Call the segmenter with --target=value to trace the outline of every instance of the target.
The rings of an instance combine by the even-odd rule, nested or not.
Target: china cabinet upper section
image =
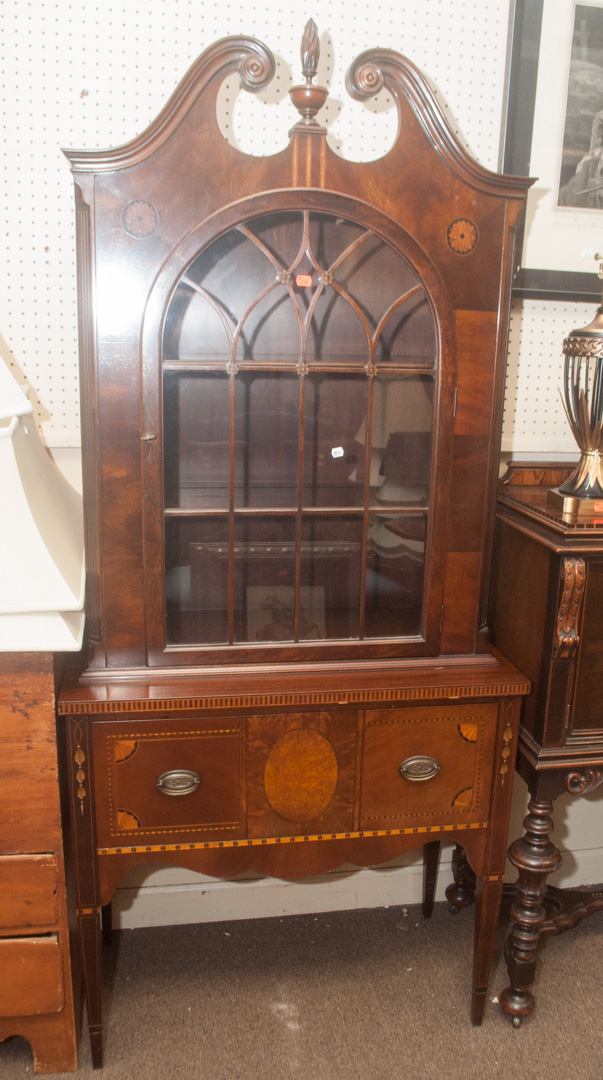
[[[369,163],[346,162],[331,151],[316,116],[327,94],[314,83],[318,50],[316,28],[308,23],[302,45],[303,84],[290,91],[298,115],[287,150],[267,158],[249,157],[224,141],[216,120],[216,96],[225,74],[238,67],[243,86],[254,91],[271,80],[275,62],[266,47],[250,38],[228,38],[202,53],[152,126],[131,144],[104,152],[68,152],[76,181],[90,642],[89,675],[135,669],[328,660],[368,660],[478,654],[488,647],[481,604],[487,575],[500,420],[505,334],[513,264],[514,235],[529,180],[492,174],[471,159],[456,140],[425,80],[406,58],[386,50],[367,51],[349,69],[348,88],[354,97],[367,99],[386,86],[400,110],[398,138],[386,157]]]

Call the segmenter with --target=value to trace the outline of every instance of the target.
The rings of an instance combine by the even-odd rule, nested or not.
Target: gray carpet
[[[544,945],[537,984],[538,1011],[516,1031],[491,999],[507,982],[501,955],[502,926],[483,1027],[473,1029],[469,1015],[473,910],[450,916],[446,904],[437,904],[431,921],[422,921],[418,907],[369,910],[251,921],[125,931],[116,936],[116,946],[105,953],[105,1068],[93,1074],[86,1032],[82,1038],[78,1076],[100,1080],[140,1080],[150,1077],[215,1080],[481,1080],[493,1075],[508,1080],[603,1080],[602,1008],[603,1004],[603,912]],[[14,1080],[34,1072],[28,1042],[15,1038],[0,1045],[1,1080]]]

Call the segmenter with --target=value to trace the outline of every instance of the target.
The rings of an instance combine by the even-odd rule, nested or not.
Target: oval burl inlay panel
[[[289,821],[303,821],[315,818],[327,808],[334,794],[337,782],[338,771],[336,757],[332,746],[326,737],[313,729],[297,729],[289,732],[276,742],[269,754],[264,770],[264,785],[266,796],[271,807],[279,816]]]

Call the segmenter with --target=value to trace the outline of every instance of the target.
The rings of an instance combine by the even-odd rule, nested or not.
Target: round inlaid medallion
[[[286,820],[298,822],[310,820],[318,816],[326,809],[334,795],[338,773],[336,757],[333,748],[327,738],[313,729],[295,729],[287,733],[274,744],[266,762],[264,774],[264,786],[267,799],[274,812]]]
[[[460,218],[452,222],[448,227],[446,236],[448,245],[453,252],[460,255],[466,255],[473,251],[478,242],[479,236],[477,226],[470,219]]]
[[[157,227],[158,221],[157,209],[149,202],[145,200],[133,200],[127,204],[124,209],[122,218],[125,230],[132,236],[136,238],[145,238],[153,234]]]

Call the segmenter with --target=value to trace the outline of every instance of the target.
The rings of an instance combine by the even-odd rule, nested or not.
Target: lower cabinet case
[[[84,962],[88,1014],[95,1064],[102,1061],[100,909],[108,905],[124,872],[137,863],[170,863],[227,879],[248,871],[291,879],[323,873],[344,864],[377,865],[424,844],[426,870],[431,866],[424,910],[430,913],[435,885],[434,863],[441,838],[456,843],[478,877],[472,1005],[472,1021],[479,1024],[483,1014],[493,940],[503,886],[513,758],[516,746],[520,698],[529,684],[504,660],[476,670],[437,671],[429,683],[404,675],[407,686],[323,693],[324,705],[308,705],[309,693],[290,694],[266,693],[240,699],[199,696],[200,683],[170,687],[171,696],[146,698],[144,686],[120,686],[120,701],[103,702],[97,687],[65,688],[59,704],[67,725],[67,754],[71,785],[73,838],[77,859],[77,909]]]

